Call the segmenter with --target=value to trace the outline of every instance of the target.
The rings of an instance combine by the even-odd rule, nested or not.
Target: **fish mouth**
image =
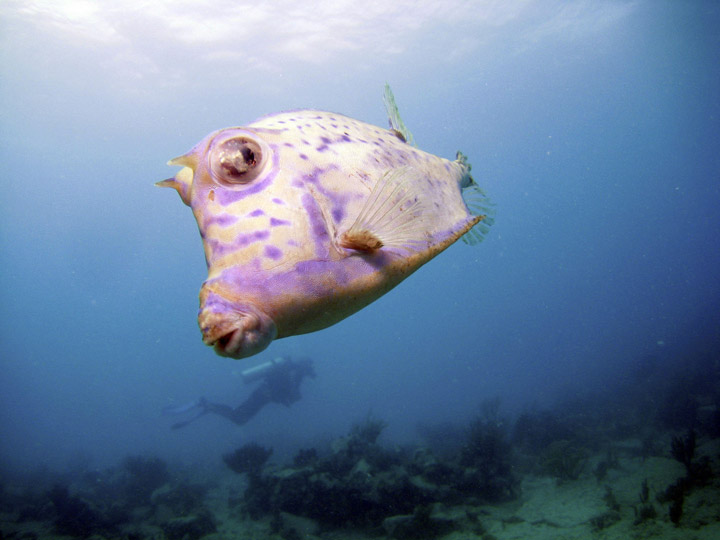
[[[200,311],[198,320],[203,336],[203,341],[206,345],[211,346],[218,355],[236,359],[246,358],[255,355],[267,348],[277,335],[276,325],[272,319],[258,309],[245,307],[241,308],[221,298],[216,298],[211,302],[207,302]]]

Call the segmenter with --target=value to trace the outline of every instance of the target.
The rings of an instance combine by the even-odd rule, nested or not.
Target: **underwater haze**
[[[677,369],[698,351],[718,357],[720,343],[720,11],[716,2],[635,1],[407,2],[159,2],[7,1],[0,3],[1,314],[0,365],[0,464],[14,470],[61,469],[79,461],[107,467],[130,455],[155,455],[171,463],[222,467],[221,455],[251,440],[275,449],[276,457],[343,434],[363,418],[381,418],[387,425],[382,438],[392,445],[418,441],[418,425],[468,422],[488,400],[499,398],[506,417],[618,386],[648,356]],[[452,160],[459,149],[469,157],[474,178],[496,205],[496,220],[483,244],[456,243],[378,301],[336,325],[316,333],[278,340],[258,356],[242,360],[223,359],[203,344],[197,324],[198,291],[208,272],[193,214],[173,192],[152,185],[177,173],[165,162],[187,151],[213,129],[247,124],[265,114],[308,107],[336,112],[387,128],[381,92],[390,83],[404,121],[421,149]],[[312,358],[317,377],[303,381],[302,400],[289,407],[271,403],[242,428],[211,415],[175,431],[162,409],[205,398],[235,406],[251,393],[240,372],[276,357]]]

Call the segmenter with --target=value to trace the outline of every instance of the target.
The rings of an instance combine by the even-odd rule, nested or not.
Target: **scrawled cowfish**
[[[475,244],[488,232],[492,206],[470,175],[470,166],[461,152],[453,162],[418,150],[399,116],[392,93],[387,85],[384,97],[391,129],[383,129],[339,114],[314,110],[299,110],[266,116],[244,127],[230,127],[209,134],[189,152],[168,162],[182,168],[174,177],[157,183],[177,190],[184,203],[192,207],[204,244],[209,276],[200,290],[199,324],[204,342],[221,355],[240,359],[262,351],[275,339],[316,331],[335,324],[379,298],[459,238]]]

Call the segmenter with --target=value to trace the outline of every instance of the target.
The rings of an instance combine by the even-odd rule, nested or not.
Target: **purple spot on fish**
[[[265,212],[261,209],[256,209],[249,214],[249,217],[256,217],[265,215]]]
[[[285,205],[285,202],[282,200],[278,198],[274,198],[273,197],[272,202],[279,205]]]
[[[318,146],[316,149],[317,152],[323,152],[327,150],[329,148],[327,144],[323,144],[325,145]]]
[[[331,212],[333,219],[336,223],[339,223],[343,218],[345,213],[343,208],[341,207],[334,207]]]
[[[286,220],[280,219],[273,217],[272,216],[270,220],[270,224],[272,227],[279,226],[287,226],[291,225],[291,222]]]
[[[284,144],[285,147],[293,148],[295,146],[292,143],[286,142]]]
[[[264,251],[266,256],[274,260],[277,260],[282,257],[282,251],[276,247],[271,245],[268,245],[264,247]]]
[[[302,153],[301,154],[300,152],[299,157],[304,160],[308,160],[309,159],[307,155]]]
[[[219,214],[221,215],[207,217],[205,221],[205,227],[215,224],[222,227],[226,227],[236,223],[239,217],[227,214]]]
[[[342,141],[347,142],[351,142],[351,138],[349,137],[347,133],[346,133],[339,139]]]
[[[305,193],[301,200],[303,206],[310,221],[311,229],[313,236],[315,247],[315,252],[316,256],[323,258],[327,257],[329,241],[329,235],[321,209],[318,203],[310,193]]]
[[[324,136],[323,136],[320,138],[323,143],[327,145],[331,143],[332,141],[328,138]]]
[[[244,234],[240,234],[236,237],[235,242],[236,246],[243,247],[258,241],[260,241],[268,238],[270,234],[268,230],[258,230],[251,233]]]

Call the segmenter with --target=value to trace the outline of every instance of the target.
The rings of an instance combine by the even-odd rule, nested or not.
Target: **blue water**
[[[483,401],[499,395],[505,415],[554,403],[560,397],[587,395],[617,383],[647,353],[676,364],[697,347],[717,345],[720,322],[720,12],[716,2],[639,1],[635,2],[457,2],[365,5],[362,9],[321,2],[312,10],[296,6],[229,8],[227,3],[182,5],[162,2],[140,8],[129,3],[3,2],[0,6],[0,255],[2,276],[0,292],[0,461],[15,468],[62,467],[78,459],[108,466],[129,453],[155,454],[174,462],[220,464],[220,455],[251,439],[276,448],[276,456],[321,439],[334,438],[371,413],[389,423],[383,437],[390,442],[415,441],[418,422],[471,419]],[[497,205],[497,220],[487,240],[474,248],[458,242],[372,306],[323,332],[278,341],[258,357],[241,361],[220,358],[202,344],[196,320],[198,290],[207,272],[194,217],[173,192],[152,185],[176,172],[164,162],[185,152],[210,131],[285,109],[312,108],[335,111],[385,127],[381,94],[386,80],[392,86],[404,120],[422,149],[449,158],[459,149],[469,156],[475,178]],[[203,397],[235,405],[252,391],[238,376],[244,368],[280,355],[313,357],[318,378],[302,383],[303,400],[289,408],[273,404],[242,428],[210,415],[181,430],[172,430],[161,409]]]

